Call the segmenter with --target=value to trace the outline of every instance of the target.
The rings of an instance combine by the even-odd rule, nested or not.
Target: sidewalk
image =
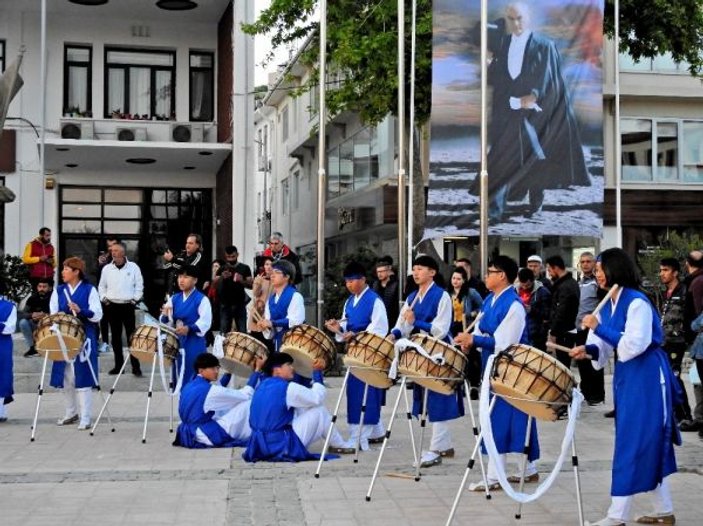
[[[141,443],[147,381],[143,391],[117,391],[109,407],[117,430],[111,433],[105,416],[95,434],[55,426],[55,419],[63,412],[60,394],[48,388],[42,402],[35,443],[28,441],[37,394],[19,393],[9,408],[10,421],[0,425],[0,507],[3,526],[30,526],[50,523],[118,525],[122,524],[179,525],[269,525],[444,525],[473,445],[468,417],[452,423],[456,457],[424,471],[421,481],[387,477],[388,473],[411,473],[412,454],[405,412],[396,419],[371,502],[364,501],[380,446],[361,454],[358,465],[348,456],[324,464],[320,479],[313,478],[317,463],[248,465],[241,460],[241,449],[191,450],[172,447],[168,428],[169,402],[156,381],[146,445]],[[515,521],[516,504],[498,491],[489,502],[482,494],[465,492],[454,524],[576,525],[578,521],[573,474],[568,460],[554,485],[542,499],[523,508],[523,519]],[[597,520],[603,516],[609,502],[610,466],[613,439],[612,420],[602,417],[609,405],[583,408],[576,435],[586,519]],[[678,525],[699,525],[703,482],[703,443],[694,432],[684,434],[684,445],[676,450],[680,471],[671,480]],[[549,471],[557,455],[566,423],[539,423],[542,458],[538,465],[543,474]],[[333,408],[342,379],[329,377],[327,405]],[[392,388],[384,414],[387,422],[398,388]],[[637,499],[636,515],[647,512],[646,499]],[[96,416],[102,403],[96,393],[93,412]],[[477,467],[469,481],[481,478]],[[343,430],[346,415],[338,417]]]

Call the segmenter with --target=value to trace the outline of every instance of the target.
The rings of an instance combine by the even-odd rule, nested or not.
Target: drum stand
[[[411,434],[413,451],[415,459],[415,470],[414,480],[419,481],[421,477],[421,457],[419,459],[415,446],[412,427],[412,417],[408,403],[405,386],[408,378],[433,378],[435,377],[415,376],[411,377],[403,376],[400,386],[400,391],[396,399],[382,447],[378,457],[365,500],[369,502],[387,444],[391,434],[391,430],[398,408],[401,395],[405,394],[408,419]],[[466,388],[465,396],[466,396],[475,439],[476,443],[472,457],[469,464],[473,467],[475,453],[479,446],[480,442],[480,435],[477,429],[470,398],[470,393],[468,381],[462,379]],[[419,451],[421,456],[427,414],[427,398],[429,389],[425,387],[422,412],[420,421],[421,429]],[[483,477],[487,500],[491,498],[488,487],[486,475],[482,459],[479,456],[479,462]]]
[[[326,455],[328,451],[332,432],[336,422],[342,399],[345,394],[349,376],[353,368],[362,369],[375,369],[355,366],[350,366],[347,369],[340,391],[326,436],[322,452],[314,477],[319,479],[321,469]],[[355,446],[355,454],[353,462],[358,464],[360,445],[364,419],[365,415],[368,389],[368,384],[365,383],[360,416],[359,429]],[[412,419],[406,392],[405,397],[406,411],[409,424],[410,436],[415,460],[417,463],[417,454],[412,426]],[[389,436],[390,428],[389,427],[383,440]]]
[[[150,405],[153,392],[154,376],[155,376],[158,354],[154,353],[151,370],[149,387],[147,395],[147,404],[143,427],[142,439],[142,443],[146,443],[146,437]],[[115,391],[118,383],[126,367],[128,360],[125,360],[120,370],[100,411],[93,427],[90,433],[93,436],[103,414],[106,410],[111,398]],[[170,396],[170,408],[169,431],[173,433],[173,396]],[[173,391],[173,380],[171,379],[169,386],[170,391],[169,396]],[[172,369],[169,370],[170,374],[172,378]],[[109,410],[108,417],[109,419]]]
[[[475,455],[476,456],[482,434],[482,431],[478,436],[477,441],[456,495],[447,521],[445,526],[450,526],[453,521],[458,505],[467,483],[469,474],[473,467]],[[571,440],[572,462],[575,480],[578,513],[580,526],[584,525],[583,505],[582,500],[580,480],[578,469],[578,458],[575,445],[575,438]],[[519,492],[522,493],[524,488],[526,470],[528,461],[531,433],[534,417],[528,415],[519,486]],[[521,519],[522,513],[522,503],[519,501],[517,511],[515,515],[515,519]],[[494,395],[489,406],[489,418],[495,404],[496,398],[500,395]],[[484,485],[488,491],[487,479],[484,474]],[[480,453],[478,458],[481,459]]]
[[[33,422],[31,428],[30,442],[34,442],[35,438],[40,405],[43,394],[43,388],[48,361],[49,351],[44,352],[44,356],[40,381],[38,388],[38,393]],[[105,397],[101,390],[97,376],[90,360],[88,357],[87,362],[92,377],[94,381],[96,390],[100,393],[102,399],[106,403]],[[108,410],[107,414],[109,424],[113,433],[115,428],[112,422],[110,414]],[[74,361],[66,362],[66,366],[71,366],[73,368],[74,384],[75,382],[75,374]],[[93,434],[91,429],[91,435]]]

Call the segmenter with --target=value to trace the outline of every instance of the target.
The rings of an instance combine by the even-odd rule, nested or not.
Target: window
[[[633,58],[628,53],[621,53],[619,58],[620,70],[628,72],[647,72],[672,73],[682,73],[689,74],[688,69],[690,63],[684,62],[676,63],[670,53],[666,53],[653,58],[641,58],[639,62],[635,62]]]
[[[622,168],[622,181],[637,182],[648,181],[662,183],[703,183],[703,121],[689,121],[673,119],[637,119],[629,118],[621,120]]]
[[[283,110],[281,116],[281,136],[282,142],[286,142],[288,138],[289,134],[289,109],[287,105]]]
[[[213,53],[190,51],[190,82],[189,86],[190,94],[190,113],[189,117],[191,121],[212,121],[214,118],[214,57]]]
[[[319,85],[316,83],[310,87],[308,94],[309,94],[309,104],[308,106],[309,120],[312,120],[318,115],[320,102],[319,97]]]
[[[285,178],[281,183],[281,212],[283,216],[288,214],[290,188],[289,185],[289,178]]]
[[[300,179],[301,174],[300,170],[296,170],[292,176],[292,181],[291,204],[291,210],[294,211],[298,209],[299,205]]]
[[[64,49],[64,83],[63,110],[64,116],[71,114],[78,116],[92,117],[92,48],[88,46],[66,45]]]
[[[0,73],[4,72],[5,70],[5,40],[0,39]]]
[[[150,119],[154,117],[161,120],[175,119],[175,51],[152,51],[116,48],[105,48],[105,81],[106,91],[104,112],[106,118],[114,115]]]

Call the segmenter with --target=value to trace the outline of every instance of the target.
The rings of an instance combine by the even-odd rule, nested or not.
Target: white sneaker
[[[98,345],[98,352],[101,353],[105,353],[109,352],[109,344],[108,344],[104,342]]]
[[[91,425],[91,422],[90,421],[86,422],[80,422],[77,428],[79,430],[86,430],[90,429]]]
[[[626,526],[625,522],[617,519],[613,519],[608,517],[606,517],[596,522],[585,521],[585,526]]]
[[[486,488],[484,482],[483,481],[475,483],[471,483],[468,487],[468,490],[472,492],[485,492]],[[488,491],[497,491],[502,489],[498,481],[492,481],[488,480]]]
[[[65,416],[57,420],[57,425],[59,426],[63,426],[77,422],[78,422],[79,418],[79,414],[75,414],[71,416]]]
[[[442,458],[437,452],[431,451],[426,451],[422,453],[420,460],[420,467],[425,467],[423,468],[434,466],[442,463]],[[417,463],[413,463],[413,467],[417,467]]]

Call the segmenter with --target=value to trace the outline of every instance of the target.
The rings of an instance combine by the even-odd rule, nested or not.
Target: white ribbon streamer
[[[489,457],[495,466],[500,485],[507,495],[515,501],[524,504],[535,501],[544,495],[551,486],[559,473],[564,461],[569,454],[575,431],[576,424],[584,397],[578,388],[573,389],[568,421],[565,434],[561,446],[561,452],[553,469],[547,478],[537,488],[534,493],[530,494],[519,492],[513,489],[507,478],[503,464],[500,460],[496,445],[494,440],[489,411],[489,389],[491,377],[492,365],[496,357],[495,353],[489,357],[483,377],[479,402],[479,414],[481,429],[481,434]]]
[[[410,349],[414,350],[424,357],[439,365],[443,365],[445,361],[443,354],[430,355],[422,346],[406,338],[402,338],[394,343],[394,358],[391,364],[388,375],[389,379],[395,379],[397,375],[398,364],[400,355]]]
[[[169,388],[168,383],[166,380],[166,369],[164,361],[163,344],[163,340],[165,337],[161,330],[161,324],[152,316],[148,314],[145,314],[145,324],[153,327],[157,329],[157,352],[159,369],[163,390],[169,394]],[[173,397],[179,395],[183,382],[185,363],[185,350],[180,348],[178,352],[181,358],[181,365],[180,370],[177,370],[177,382],[173,392],[169,395]],[[171,363],[177,363],[175,358],[173,358]]]
[[[219,334],[215,336],[211,353],[220,360],[224,358],[224,348],[223,346],[225,339],[222,335]]]
[[[60,350],[62,353],[65,362],[73,364],[74,359],[70,359],[68,355],[68,350],[62,334],[57,324],[53,323],[50,328],[51,331],[55,333],[59,344]]]

